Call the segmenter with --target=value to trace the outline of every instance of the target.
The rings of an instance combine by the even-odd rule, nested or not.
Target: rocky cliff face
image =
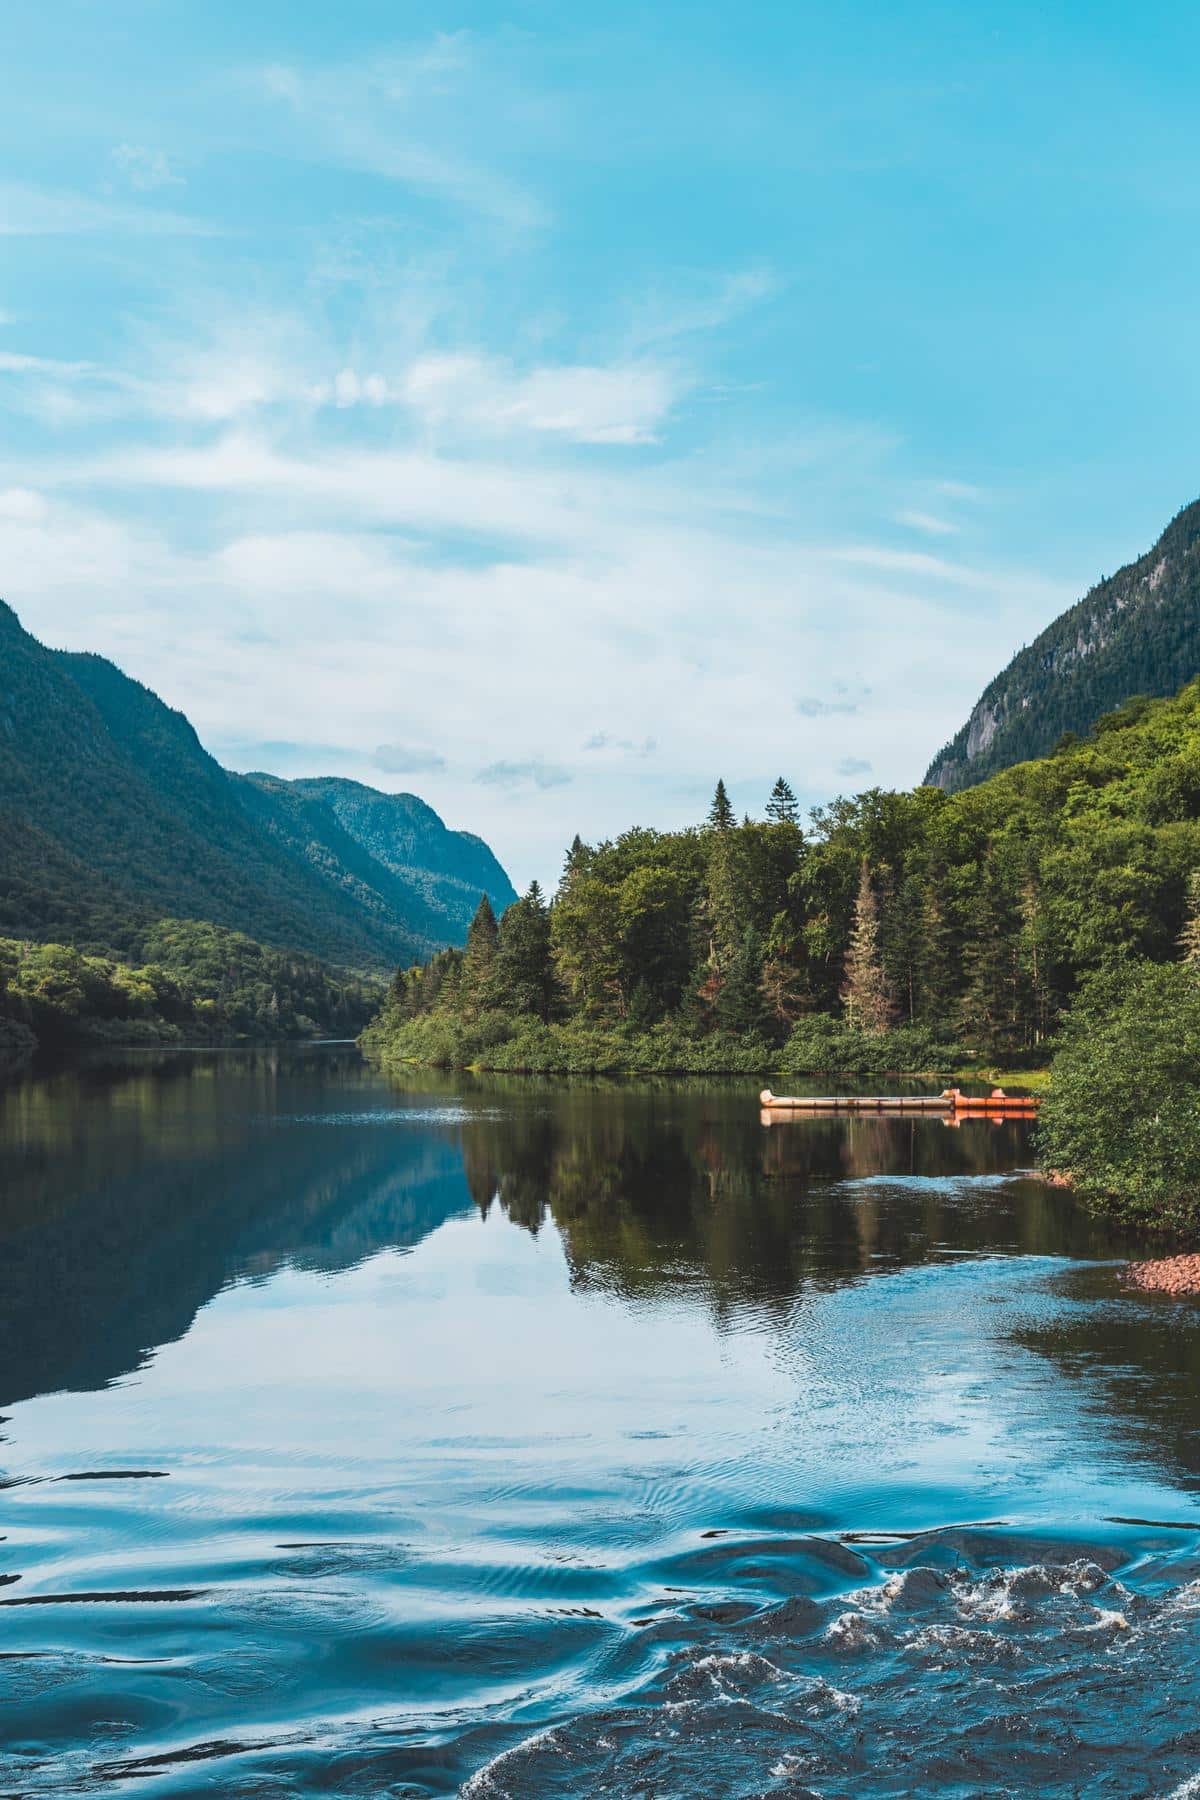
[[[1200,671],[1200,501],[1180,512],[1148,553],[1101,582],[1021,652],[986,689],[961,730],[931,763],[925,782],[950,791],[971,785],[1009,765],[1048,753],[1065,731],[1084,736],[1101,716],[1136,694],[1169,696]]]

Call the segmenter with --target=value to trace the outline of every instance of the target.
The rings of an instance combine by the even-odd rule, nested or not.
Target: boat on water
[[[974,1114],[991,1117],[1034,1116],[1040,1105],[1040,1098],[1029,1095],[1010,1095],[997,1086],[988,1095],[967,1095],[957,1088],[950,1088],[937,1095],[883,1095],[777,1096],[768,1088],[760,1093],[760,1102],[764,1115],[776,1112],[828,1113],[832,1112],[953,1115]]]

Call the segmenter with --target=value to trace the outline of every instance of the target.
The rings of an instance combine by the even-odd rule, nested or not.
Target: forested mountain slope
[[[499,915],[517,898],[510,880],[488,845],[472,833],[449,830],[436,812],[415,794],[386,794],[354,781],[340,778],[306,778],[289,783],[294,791],[328,808],[351,839],[402,882],[413,918],[426,917],[428,932],[462,942],[481,896],[484,892]]]
[[[438,826],[410,841],[413,855],[431,860],[406,867],[399,839],[389,862],[381,860],[346,828],[319,792],[292,783],[228,773],[204,750],[188,720],[101,657],[49,651],[22,629],[13,611],[0,602],[0,935],[136,953],[147,926],[163,916],[210,920],[261,940],[356,967],[385,967],[460,941],[483,884],[457,906],[429,900],[443,881],[453,890],[463,868],[481,867],[479,840]],[[493,899],[506,905],[513,890],[488,852]]]
[[[1134,695],[1168,696],[1200,672],[1200,504],[1199,500],[1179,513],[1149,552],[1099,584],[1051,625],[989,684],[962,729],[932,761],[925,782],[952,791],[978,782],[1002,769],[1049,752],[1066,731],[1084,736],[1100,718]]]

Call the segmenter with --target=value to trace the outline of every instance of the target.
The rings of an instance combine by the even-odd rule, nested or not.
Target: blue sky
[[[1140,551],[1196,492],[1200,119],[1194,101],[1200,20],[1184,6],[728,5],[252,5],[20,0],[6,11],[0,140],[0,592],[48,642],[102,650],[191,716],[208,748],[233,767],[336,773],[415,792],[492,842],[518,880],[553,880],[569,837],[697,819],[722,774],[738,806],[757,811],[780,771],[810,802],[865,785],[912,783],[1007,656],[1096,579]]]

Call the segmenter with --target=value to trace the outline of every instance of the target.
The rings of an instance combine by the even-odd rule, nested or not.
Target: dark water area
[[[346,1048],[245,1053],[124,1055],[0,1088],[0,1795],[281,1796],[822,1796],[1200,1796],[1200,1308],[1124,1291],[1117,1274],[1128,1245],[1037,1179],[1025,1124],[860,1117],[761,1123],[753,1083],[555,1084],[509,1078],[382,1077]]]

